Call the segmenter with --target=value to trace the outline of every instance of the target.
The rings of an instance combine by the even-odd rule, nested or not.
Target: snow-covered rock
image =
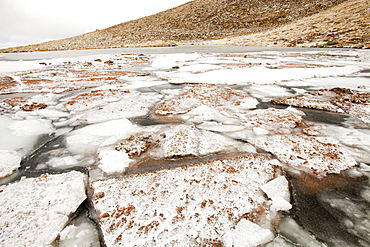
[[[52,243],[58,236],[60,232],[68,221],[70,216],[86,198],[85,189],[85,175],[79,172],[73,171],[67,173],[55,175],[50,175],[44,174],[37,178],[28,178],[15,183],[0,187],[0,200],[1,204],[0,211],[1,218],[0,223],[0,233],[1,237],[0,242],[0,246],[45,246]]]

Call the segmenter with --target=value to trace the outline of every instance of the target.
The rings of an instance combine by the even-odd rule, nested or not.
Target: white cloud
[[[31,0],[0,0],[0,48],[12,46],[23,45],[74,36],[98,29],[102,29],[110,26],[156,13],[182,4],[191,0],[137,0],[133,1],[127,0]]]

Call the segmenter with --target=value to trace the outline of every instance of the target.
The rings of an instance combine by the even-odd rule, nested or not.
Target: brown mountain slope
[[[350,0],[314,15],[301,19],[297,21],[277,28],[272,30],[251,34],[231,37],[209,42],[214,44],[249,45],[276,46],[293,46],[316,47],[342,47],[365,48],[370,48],[370,0]]]
[[[319,0],[241,0],[195,0],[180,6],[157,14],[121,24],[101,30],[66,39],[58,40],[35,45],[0,50],[0,52],[32,51],[39,50],[53,50],[99,48],[108,47],[141,46],[145,46],[169,44],[172,42],[192,42],[240,34],[252,33],[271,29],[279,26],[319,12],[341,3],[346,0],[329,0],[325,1]]]

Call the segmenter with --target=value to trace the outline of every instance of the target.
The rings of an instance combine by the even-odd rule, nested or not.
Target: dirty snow
[[[97,181],[92,184],[94,192],[94,206],[97,212],[104,237],[107,246],[132,246],[136,245],[157,246],[177,246],[222,243],[227,246],[231,246],[236,236],[236,241],[241,241],[242,235],[246,233],[245,223],[238,223],[236,232],[229,232],[241,218],[245,214],[258,214],[261,206],[267,218],[265,226],[258,226],[252,223],[247,225],[248,229],[253,229],[259,236],[251,236],[250,241],[255,244],[268,242],[273,235],[269,228],[272,220],[277,217],[276,213],[270,212],[270,201],[265,198],[260,187],[276,176],[275,169],[279,162],[269,159],[266,155],[254,154],[230,159],[216,160],[178,168]],[[223,239],[225,233],[232,236]],[[221,196],[227,191],[228,197]]]

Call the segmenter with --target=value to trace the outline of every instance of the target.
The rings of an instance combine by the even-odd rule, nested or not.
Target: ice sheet
[[[37,178],[28,178],[9,185],[0,187],[0,196],[1,206],[0,211],[2,219],[0,222],[0,232],[1,236],[0,243],[3,246],[45,246],[53,242],[68,221],[70,216],[86,198],[85,189],[85,175],[75,171],[57,175],[49,175],[45,174]]]

